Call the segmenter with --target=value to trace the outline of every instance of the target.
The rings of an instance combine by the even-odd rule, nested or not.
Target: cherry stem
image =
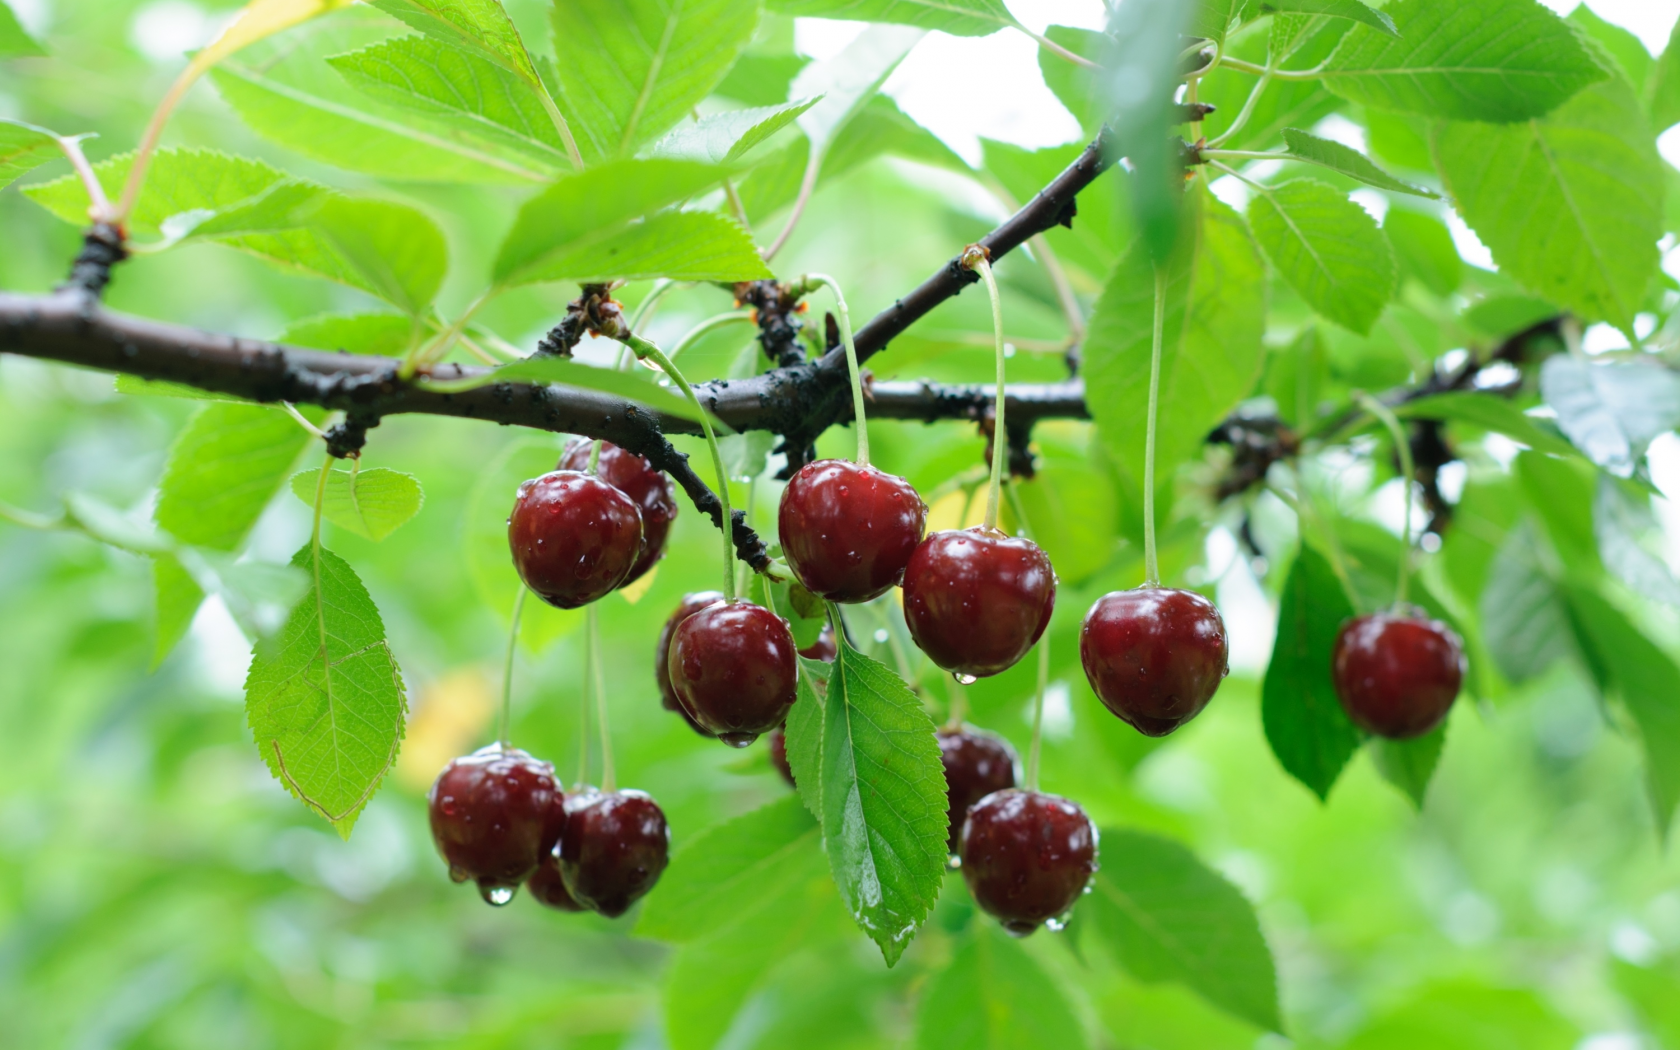
[[[992,459],[984,524],[987,529],[995,529],[998,521],[1003,470],[1006,457],[1007,433],[1005,424],[1006,374],[1001,297],[985,249],[975,246],[964,252],[963,263],[980,274],[986,286],[992,307],[996,372],[996,389],[992,441]]]
[[[612,792],[617,788],[611,744],[604,674],[604,665],[599,618],[598,605],[593,603],[587,607],[586,616],[589,654],[587,662],[590,679],[587,687],[593,691],[602,751],[602,787],[605,792]]]
[[[1029,791],[1038,791],[1043,709],[1048,682],[1050,637],[1047,631],[1037,643],[1039,655],[1036,689],[1034,701],[1033,727],[1026,772],[1026,786]],[[1016,484],[1012,482],[1006,491],[1020,531],[1029,539],[1033,539],[1033,532]]]
[[[1395,607],[1403,606],[1407,601],[1412,548],[1411,527],[1413,504],[1413,490],[1415,470],[1409,442],[1402,425],[1389,407],[1367,393],[1362,392],[1357,395],[1358,402],[1387,428],[1395,444],[1400,463],[1404,488],[1404,509],[1401,530],[1402,549],[1399,562]]]
[[[595,439],[592,443],[591,450],[587,466],[587,473],[591,475],[597,474],[603,445],[603,439]]]
[[[728,488],[729,480],[719,444],[709,416],[692,387],[673,362],[656,346],[630,332],[620,338],[641,359],[652,360],[680,389],[695,406],[712,458],[717,480],[717,493],[721,506],[720,530],[724,549],[724,593],[726,601],[734,601],[737,596],[734,567],[735,553],[732,536],[733,516]]]
[[[498,741],[505,752],[510,746],[511,701],[512,681],[516,648],[527,591],[522,582],[513,607],[509,637],[505,659],[499,720]]]
[[[827,274],[807,274],[803,282],[808,287],[815,285],[826,287],[834,294],[837,306],[842,343],[845,349],[852,394],[857,438],[857,451],[856,462],[861,466],[869,466],[868,435],[865,414],[865,401],[861,382],[860,369],[847,304],[838,282]]]
[[[968,701],[965,687],[959,682],[952,678],[947,686],[949,697],[949,707],[946,728],[953,730],[960,729],[968,712]]]
[[[1155,279],[1150,376],[1147,408],[1146,439],[1143,490],[1145,584],[1152,588],[1160,585],[1155,526],[1155,468],[1160,376],[1163,351],[1167,276],[1164,268],[1156,266]]]

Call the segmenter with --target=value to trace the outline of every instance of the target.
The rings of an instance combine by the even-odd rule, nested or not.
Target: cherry
[[[643,532],[638,557],[619,586],[626,586],[641,577],[664,556],[669,531],[678,511],[674,488],[668,477],[644,458],[603,440],[596,470],[597,476],[622,492],[638,507],[642,518]],[[578,439],[568,444],[557,466],[561,470],[586,472],[593,444],[591,439]]]
[[[960,729],[940,729],[937,733],[948,791],[948,850],[953,854],[957,853],[964,820],[972,805],[991,793],[1015,787],[1017,754],[1007,741],[995,735],[965,727]]]
[[[811,462],[798,471],[782,492],[778,522],[781,544],[790,568],[802,584],[817,597],[837,602],[855,603],[873,600],[900,583],[924,530],[927,508],[912,486],[903,479],[869,466],[834,459]]]
[[[1039,639],[1049,622],[1054,606],[1057,581],[1048,558],[1034,542],[982,526],[969,529],[937,532],[927,537],[915,551],[904,576],[904,612],[913,641],[935,664],[964,678],[986,677],[1004,671],[1023,657]]]
[[[823,625],[816,640],[808,647],[798,650],[799,656],[809,659],[832,663],[836,658],[838,651],[832,626],[828,624]]]
[[[680,714],[695,731],[705,736],[713,735],[691,717],[680,702],[672,685],[668,664],[672,636],[678,624],[706,606],[723,600],[722,592],[704,591],[686,594],[677,608],[666,621],[658,637],[656,648],[655,673],[663,707]]]
[[[543,844],[553,822],[552,809],[563,797],[550,764],[536,760],[526,752],[494,744],[451,762],[440,774],[428,794],[430,825],[434,840],[449,868],[450,879],[460,883],[473,878],[486,902],[499,906],[510,902],[520,883],[538,867]]]
[[[1148,737],[1166,736],[1199,713],[1207,704],[1228,672],[1228,639],[1218,608],[1205,598],[1191,591],[1146,586],[1135,590],[1111,592],[1097,600],[1086,615],[1081,632],[1080,659],[1092,689],[1110,711]]]
[[[790,786],[797,786],[787,755],[785,727],[778,727],[767,736],[770,763]]]
[[[540,903],[554,909],[569,912],[580,912],[586,910],[585,906],[577,902],[566,888],[559,868],[557,846],[567,818],[566,809],[575,796],[564,796],[556,791],[551,804],[540,848],[541,859],[536,869],[526,880],[527,891]]]
[[[654,887],[668,863],[669,828],[660,807],[644,791],[626,790],[574,794],[566,807],[567,817],[559,844],[559,867],[567,890],[575,901],[613,919],[619,916]]]
[[[620,585],[638,559],[642,538],[641,516],[635,504],[623,492],[595,476],[573,471],[556,471],[521,484],[508,526],[514,562],[523,580],[540,598],[562,609],[577,608],[599,599]]]
[[[1449,627],[1414,610],[1413,614],[1377,613],[1350,620],[1339,632],[1332,652],[1333,680],[1338,697],[1353,723],[1366,731],[1386,738],[1405,739],[1427,734],[1444,720],[1460,689],[1466,665],[1461,639]]]
[[[968,811],[960,843],[961,869],[972,896],[981,908],[1000,920],[1006,930],[1016,936],[1028,936],[1042,923],[1051,922],[1054,929],[1084,890],[1091,875],[1096,871],[1097,831],[1079,805],[1061,797],[1028,790],[1007,789],[985,796]]]
[[[782,724],[796,697],[797,653],[787,622],[769,610],[743,600],[715,602],[677,623],[667,664],[673,688],[687,713],[700,725],[732,747],[743,747]]]

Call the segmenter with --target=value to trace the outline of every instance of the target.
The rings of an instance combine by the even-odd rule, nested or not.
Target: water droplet
[[[962,862],[960,856],[953,854],[948,857],[947,864],[948,870],[954,871],[959,870],[962,866]]]
[[[884,644],[888,642],[890,636],[886,628],[878,628],[873,635],[874,641],[879,644]]]
[[[959,672],[953,672],[953,677],[955,681],[962,685],[972,685],[978,680],[977,676],[970,675]]]
[[[717,737],[727,745],[738,749],[747,747],[756,740],[758,734],[742,733],[722,733]]]
[[[517,887],[509,886],[494,886],[488,887],[480,886],[481,897],[489,904],[498,907],[505,906],[513,900]]]
[[[459,883],[466,881],[470,876],[467,871],[451,864],[448,874],[452,882]]]
[[[1066,917],[1057,917],[1055,918],[1047,919],[1044,924],[1045,928],[1053,932],[1061,932],[1066,928],[1067,922]]]

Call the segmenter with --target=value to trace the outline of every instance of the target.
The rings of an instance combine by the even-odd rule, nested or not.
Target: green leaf
[[[275,338],[278,343],[309,348],[369,355],[400,356],[408,349],[415,334],[415,321],[405,315],[386,313],[346,315],[323,315],[292,322]]]
[[[678,942],[694,941],[772,907],[780,893],[824,871],[818,824],[794,796],[787,797],[701,832],[677,851],[660,882],[659,893],[648,898],[636,927],[637,935]]]
[[[1655,61],[1639,37],[1627,29],[1606,21],[1593,12],[1587,5],[1582,4],[1568,15],[1566,21],[1580,29],[1607,53],[1638,91],[1644,91]]]
[[[1429,189],[1405,182],[1389,174],[1363,154],[1341,143],[1318,137],[1296,128],[1285,128],[1282,134],[1289,154],[1297,159],[1327,167],[1357,181],[1382,189],[1432,199],[1439,199],[1439,194]]]
[[[1328,561],[1311,546],[1302,546],[1286,580],[1281,597],[1276,639],[1262,687],[1262,717],[1268,743],[1285,770],[1324,800],[1340,773],[1359,746],[1361,735],[1349,720],[1336,695],[1331,673],[1333,647],[1341,626],[1356,613]]]
[[[700,410],[685,397],[652,381],[646,369],[623,373],[617,369],[586,365],[566,358],[544,356],[527,358],[463,380],[435,381],[426,384],[429,388],[454,393],[503,382],[554,383],[601,392],[641,403],[663,413],[698,422]]]
[[[173,554],[160,554],[153,559],[153,573],[157,635],[150,668],[155,670],[184,637],[205,597],[204,591]]]
[[[29,36],[6,3],[0,1],[0,59],[18,57],[33,57],[44,56],[48,53],[43,47]],[[0,168],[0,188],[8,181]]]
[[[1680,425],[1680,376],[1652,360],[1593,362],[1561,355],[1548,358],[1541,369],[1541,391],[1547,403],[1557,412],[1559,427],[1588,458],[1619,476],[1630,476],[1652,440]]]
[[[0,190],[24,174],[60,155],[56,134],[45,129],[13,120],[0,118]],[[85,208],[80,220],[86,222]],[[5,11],[4,5],[0,3],[0,11]]]
[[[1104,91],[1097,71],[1074,63],[1042,46],[1038,53],[1038,65],[1045,84],[1069,112],[1075,116],[1086,129],[1091,130],[1101,123],[1105,109],[1101,101]],[[1094,30],[1051,24],[1044,32],[1045,37],[1060,46],[1091,61],[1101,63],[1113,43],[1106,35]]]
[[[1656,960],[1654,965],[1639,965],[1616,959],[1611,961],[1611,972],[1614,988],[1634,1009],[1643,1029],[1656,1037],[1657,1045],[1664,1047],[1680,1046],[1680,967],[1676,966],[1674,955],[1670,954],[1667,958]]]
[[[1198,0],[1186,35],[1202,38],[1214,43],[1223,43],[1233,20],[1244,5],[1240,0]]]
[[[644,151],[647,156],[696,161],[721,165],[735,162],[785,128],[818,102],[819,97],[781,105],[720,112],[682,123]]]
[[[1375,107],[1420,113],[1435,118],[1505,122],[1525,121],[1547,113],[1590,84],[1603,80],[1606,74],[1567,24],[1535,0],[1482,0],[1476,3],[1456,3],[1439,0],[1401,0],[1384,8],[1398,30],[1398,38],[1362,25],[1354,26],[1331,57],[1323,79],[1330,90],[1353,101]]]
[[[1358,22],[1378,32],[1397,38],[1400,34],[1392,18],[1383,11],[1376,10],[1358,0],[1260,0],[1260,10],[1277,13],[1316,14]]]
[[[1193,224],[1169,263],[1157,439],[1157,476],[1164,485],[1181,463],[1200,454],[1204,436],[1251,391],[1265,361],[1261,344],[1266,307],[1266,276],[1261,258],[1241,219],[1223,203],[1198,192],[1188,220]],[[1153,321],[1154,269],[1147,250],[1135,245],[1121,261],[1096,306],[1083,352],[1089,405],[1102,435],[1135,486],[1142,477]]]
[[[238,548],[290,473],[310,435],[282,410],[266,406],[226,402],[206,404],[175,440],[161,481],[154,517],[158,525],[185,543],[229,552]]]
[[[415,316],[428,312],[448,268],[448,247],[441,231],[425,214],[409,206],[368,198],[334,195],[321,199],[308,213],[309,225],[345,262],[355,278],[347,282],[362,288]]]
[[[1538,677],[1560,658],[1574,652],[1567,607],[1537,548],[1542,541],[1533,521],[1524,521],[1512,529],[1494,558],[1480,602],[1482,633],[1487,649],[1502,673],[1515,684]]]
[[[1543,525],[1558,560],[1544,562],[1552,576],[1558,576],[1565,565],[1570,572],[1593,574],[1600,569],[1600,561],[1594,536],[1593,505],[1597,471],[1579,457],[1561,458],[1525,450],[1516,456],[1513,473],[1535,514]]]
[[[1660,134],[1680,120],[1680,47],[1675,46],[1680,37],[1680,21],[1677,21],[1664,50],[1657,60],[1647,81],[1645,94],[1653,132]]]
[[[1408,419],[1430,419],[1461,422],[1509,437],[1538,451],[1565,457],[1578,455],[1576,449],[1561,437],[1545,428],[1510,401],[1495,394],[1466,391],[1454,391],[1424,397],[1398,407],[1395,414]]]
[[[1341,1046],[1346,1050],[1414,1050],[1423,1046],[1436,1050],[1569,1050],[1581,1041],[1581,1033],[1534,992],[1518,989],[1497,988],[1463,981],[1430,985],[1414,993],[1409,1001],[1374,1020]]]
[[[1369,743],[1371,758],[1380,775],[1400,789],[1420,810],[1423,806],[1428,784],[1437,766],[1444,743],[1447,724],[1443,723],[1430,733],[1411,740],[1391,740],[1373,736]]]
[[[1478,301],[1465,310],[1463,317],[1464,323],[1483,334],[1504,338],[1522,332],[1538,324],[1558,317],[1559,309],[1542,299],[1524,295],[1492,295]]]
[[[923,996],[916,1019],[916,1050],[1016,1050],[1027,1047],[1053,1047],[1057,1050],[1079,1050],[1089,1045],[1083,1028],[1061,988],[1017,940],[1010,937],[991,921],[972,922],[947,967],[935,973]]]
[[[154,156],[143,192],[129,220],[130,232],[171,232],[168,239],[176,242],[191,236],[228,236],[255,231],[272,231],[301,225],[294,212],[325,191],[325,187],[292,177],[262,161],[230,155],[216,150],[165,148]],[[85,224],[90,201],[79,177],[69,175],[24,189],[27,196],[63,220],[76,225]],[[100,162],[92,169],[109,197],[115,199],[121,192],[132,165],[134,153],[124,153]]]
[[[1328,91],[1318,79],[1271,81],[1249,112],[1248,120],[1232,133],[1231,129],[1236,117],[1243,112],[1256,84],[1254,76],[1226,69],[1216,69],[1204,81],[1200,100],[1217,105],[1219,110],[1204,122],[1204,132],[1210,136],[1230,134],[1220,145],[1224,148],[1244,150],[1271,149],[1281,146],[1283,129],[1291,127],[1312,128],[1329,114],[1345,107],[1345,101]],[[1234,55],[1256,62],[1272,61],[1279,68],[1303,70],[1320,66],[1352,27],[1346,20],[1304,15],[1276,15],[1272,20],[1270,44],[1261,34],[1244,33],[1231,43]],[[1372,132],[1372,150],[1377,149]]]
[[[1618,481],[1601,472],[1597,477],[1593,508],[1594,535],[1605,567],[1631,589],[1651,600],[1680,608],[1680,583],[1659,554],[1647,548],[1643,539],[1662,533],[1653,513],[1649,494],[1630,483]]]
[[[812,815],[821,820],[824,812],[822,797],[823,778],[821,765],[825,751],[823,734],[826,721],[825,695],[832,666],[801,658],[796,701],[789,713],[785,726],[786,754],[801,802]]]
[[[372,0],[373,5],[442,43],[484,58],[513,73],[528,84],[539,84],[540,80],[530,55],[513,21],[499,0]]]
[[[821,772],[824,840],[831,869],[842,900],[861,929],[877,943],[888,966],[895,964],[938,897],[946,866],[947,800],[944,773],[933,725],[916,694],[892,671],[860,653],[839,636],[839,655],[830,672],[825,710]]]
[[[1463,263],[1446,225],[1434,217],[1392,206],[1384,217],[1383,230],[1394,252],[1401,273],[1415,278],[1431,292],[1443,298],[1458,290],[1463,280]]]
[[[377,542],[382,540],[417,514],[423,503],[423,492],[415,476],[386,468],[369,468],[350,471],[333,470],[329,473],[322,506],[322,515],[328,521],[355,534]],[[320,481],[320,470],[296,473],[291,480],[292,492],[313,509]]]
[[[1002,28],[1018,24],[1001,0],[766,0],[767,10],[789,17],[814,17],[907,25],[944,32],[957,36],[986,36]]]
[[[565,147],[537,89],[529,81],[485,59],[427,37],[402,37],[373,47],[327,59],[346,81],[372,98],[411,111],[447,129],[450,134],[489,153],[514,152],[533,169],[554,176],[572,169]]]
[[[1395,290],[1395,268],[1392,252],[1376,222],[1365,209],[1331,186],[1311,179],[1299,179],[1257,191],[1248,210],[1254,237],[1279,273],[1320,315],[1362,335],[1368,333]]]
[[[773,106],[781,104],[790,97],[790,85],[799,72],[809,64],[809,58],[794,54],[746,53],[740,58],[717,86],[714,93],[750,106]]]
[[[1663,166],[1629,84],[1620,75],[1587,89],[1542,120],[1515,125],[1437,123],[1431,143],[1438,166],[1461,215],[1490,250],[1500,269],[1548,300],[1592,320],[1605,320],[1628,332],[1659,263],[1656,241],[1662,234]]]
[[[1107,32],[1115,42],[1103,81],[1114,150],[1127,158],[1131,168],[1130,195],[1140,236],[1150,258],[1163,263],[1171,257],[1179,239],[1183,194],[1182,162],[1169,137],[1169,115],[1181,76],[1178,66],[1183,37],[1193,17],[1202,17],[1201,30],[1208,33],[1207,14],[1195,15],[1201,5],[1172,0],[1132,0],[1112,10]],[[1230,12],[1231,0],[1214,0],[1214,11]]]
[[[556,97],[586,162],[629,156],[683,119],[711,92],[753,36],[759,13],[758,3],[735,0],[572,0],[552,6],[551,18],[558,51],[566,59],[558,65]]]
[[[378,611],[353,569],[327,549],[305,545],[291,561],[311,574],[312,584],[276,639],[257,646],[246,681],[247,717],[259,750],[274,777],[347,839],[356,818],[395,761],[404,732],[406,701],[401,675],[388,644]]]
[[[1094,892],[1082,900],[1080,914],[1132,975],[1145,982],[1174,981],[1185,985],[1220,1008],[1269,1030],[1281,1031],[1274,962],[1250,903],[1235,886],[1206,866],[1181,844],[1149,833],[1107,827],[1101,831],[1102,866],[1093,880]]]

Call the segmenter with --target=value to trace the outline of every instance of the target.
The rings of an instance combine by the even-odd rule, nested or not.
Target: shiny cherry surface
[[[559,847],[559,866],[567,890],[575,901],[607,917],[616,918],[653,888],[668,863],[669,831],[663,812],[650,796],[640,791],[626,790],[573,796],[578,800],[567,807],[567,816]]]
[[[558,866],[558,843],[565,826],[567,807],[574,797],[556,792],[545,825],[538,866],[527,879],[525,885],[529,894],[541,904],[554,909],[569,912],[580,912],[588,909],[573,898],[566,888]]]
[[[789,481],[780,501],[778,528],[784,553],[795,576],[813,594],[834,602],[853,603],[873,600],[900,583],[925,528],[927,508],[912,486],[902,478],[844,460],[832,459],[808,463]]]
[[[431,833],[454,882],[474,881],[487,902],[500,906],[511,900],[519,884],[538,867],[546,834],[553,828],[552,808],[563,798],[550,765],[520,750],[492,745],[448,764],[427,793]]]
[[[1025,937],[1045,922],[1058,920],[1074,905],[1096,869],[1097,831],[1080,806],[1064,798],[1033,791],[1008,789],[985,796],[968,811],[960,843],[961,871],[978,906],[999,920],[1010,934]]]
[[[641,513],[626,494],[597,477],[572,471],[556,471],[521,484],[507,527],[515,566],[528,587],[546,602],[564,609],[579,608],[611,592],[622,583],[638,558],[642,537]]]
[[[791,786],[797,786],[787,756],[785,728],[779,727],[770,733],[766,738],[771,764],[786,782]]]
[[[983,527],[938,532],[928,536],[913,554],[903,582],[904,613],[914,642],[935,664],[958,675],[976,678],[999,674],[1020,660],[1035,644],[1049,622],[1055,603],[1056,579],[1048,557],[1034,542]]]
[[[681,621],[675,629],[667,665],[674,690],[685,710],[696,722],[731,746],[742,747],[782,724],[795,699],[797,664],[795,645],[786,621],[772,612],[744,600],[713,603]]]
[[[1351,620],[1340,630],[1333,649],[1332,666],[1335,691],[1353,723],[1368,732],[1392,739],[1408,739],[1429,733],[1446,717],[1460,690],[1466,666],[1462,642],[1447,625],[1422,616],[1376,613]]]
[[[655,674],[662,704],[666,709],[677,712],[696,732],[706,736],[712,735],[689,714],[680,702],[672,685],[668,664],[672,638],[678,624],[707,606],[723,600],[723,593],[716,591],[702,591],[685,595],[676,610],[668,617],[659,634],[656,647]]]
[[[798,650],[798,654],[806,659],[817,660],[824,662],[833,662],[837,656],[837,648],[832,625],[824,624],[816,640],[808,647]]]
[[[603,440],[596,475],[622,492],[637,506],[642,518],[643,531],[638,556],[620,586],[626,586],[642,576],[664,556],[670,528],[678,512],[673,484],[664,472],[657,470],[644,458]],[[593,441],[579,438],[568,444],[556,469],[587,472]]]
[[[1145,587],[1133,590],[1112,592],[1095,601],[1083,622],[1080,645],[1081,662],[1093,691],[1110,711],[1147,736],[1165,736],[1203,710],[1228,672],[1228,639],[1221,616],[1214,604],[1195,592],[1167,588]]]
[[[964,821],[974,803],[994,792],[1012,788],[1016,785],[1017,756],[1012,746],[1003,738],[968,727],[957,729],[940,729],[937,734],[947,784],[948,800],[948,850],[957,854]]]

